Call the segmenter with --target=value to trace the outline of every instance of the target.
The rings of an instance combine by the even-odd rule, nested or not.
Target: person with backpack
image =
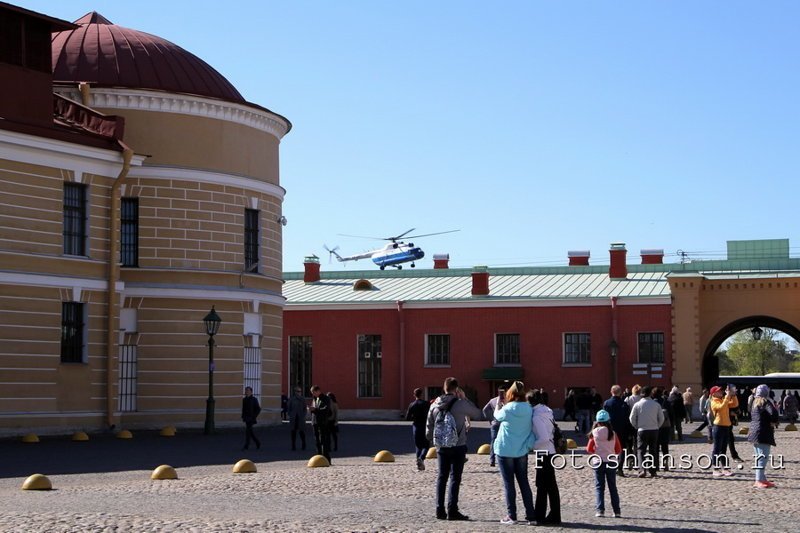
[[[591,431],[586,449],[588,453],[593,454],[590,460],[595,460],[590,465],[594,471],[595,483],[596,518],[605,516],[605,506],[604,495],[606,484],[608,488],[614,517],[617,518],[621,516],[620,503],[616,482],[616,471],[619,455],[622,451],[622,446],[612,426],[611,417],[607,411],[601,409],[596,416],[596,421]]]
[[[561,525],[560,500],[560,495],[556,479],[553,458],[557,451],[555,441],[559,439],[555,436],[560,433],[554,419],[552,411],[549,407],[543,404],[540,391],[529,391],[525,397],[533,407],[532,416],[532,431],[534,439],[533,447],[536,461],[536,475],[535,484],[537,490],[534,507],[536,525]],[[550,512],[546,513],[549,499]]]
[[[533,497],[528,478],[528,455],[533,445],[532,420],[533,408],[525,399],[524,383],[516,381],[508,389],[504,402],[495,409],[494,418],[499,424],[497,435],[493,445],[494,451],[499,463],[499,468],[504,487],[507,510],[507,514],[499,523],[506,525],[516,524],[517,520],[517,512],[515,480],[519,486],[525,510],[525,520],[529,523],[535,519]]]
[[[445,393],[434,401],[429,412],[426,427],[426,437],[437,449],[438,474],[436,488],[436,518],[443,520],[469,520],[469,517],[461,513],[458,507],[459,490],[467,451],[466,421],[467,417],[477,421],[483,419],[483,412],[467,399],[456,378],[448,377],[444,382],[443,388]],[[449,491],[447,505],[445,509],[445,499],[449,477]]]

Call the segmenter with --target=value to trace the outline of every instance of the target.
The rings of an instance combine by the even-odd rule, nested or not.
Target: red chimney
[[[586,250],[580,251],[568,251],[569,266],[589,266],[590,251]]]
[[[489,272],[487,266],[474,266],[472,273],[472,296],[485,296],[489,295]]]
[[[321,278],[320,273],[320,265],[319,258],[315,255],[304,257],[304,268],[305,266],[304,279],[303,277],[305,283],[310,283],[319,282]]]
[[[641,257],[641,264],[663,264],[664,249],[643,249],[640,251]]]
[[[627,251],[624,243],[611,243],[610,248],[610,258],[609,277],[613,279],[625,279],[627,276],[627,272],[626,259]]]
[[[449,254],[433,254],[434,265],[434,269],[449,269]]]

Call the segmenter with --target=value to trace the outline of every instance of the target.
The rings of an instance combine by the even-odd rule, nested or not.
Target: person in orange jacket
[[[710,416],[713,421],[713,434],[712,461],[714,468],[713,477],[732,476],[733,472],[729,468],[729,463],[726,451],[731,433],[732,424],[730,410],[738,408],[738,401],[734,389],[730,387],[726,390],[719,386],[713,386],[710,392],[711,397],[710,406]]]

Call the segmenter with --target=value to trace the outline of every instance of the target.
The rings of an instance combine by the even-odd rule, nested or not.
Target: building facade
[[[40,70],[32,77],[29,68],[3,55],[0,67],[13,76],[19,94],[40,94],[38,101],[26,101],[26,112],[9,117],[11,105],[4,107],[0,136],[0,312],[2,319],[0,358],[4,383],[0,391],[0,431],[89,429],[203,425],[209,378],[213,372],[217,424],[237,423],[243,386],[251,385],[265,406],[265,418],[278,419],[282,313],[282,189],[279,176],[279,146],[291,125],[284,117],[246,101],[222,75],[197,57],[164,39],[114,24],[93,12],[71,24],[4,4],[3,15],[36,28],[47,22]],[[203,318],[213,306],[223,321],[216,339],[215,364],[210,365]]]

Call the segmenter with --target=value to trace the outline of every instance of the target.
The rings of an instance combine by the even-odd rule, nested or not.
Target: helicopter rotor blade
[[[336,234],[339,236],[367,239],[376,240],[388,240],[383,238],[371,236],[352,235],[350,234]]]
[[[426,234],[414,235],[409,235],[405,238],[417,238],[431,236],[445,234],[449,233],[458,232],[461,230],[459,229],[454,229],[456,230],[451,230],[440,232]]]
[[[414,231],[416,228],[411,228],[405,232],[395,237],[386,238],[383,240],[389,240],[393,242],[402,238],[408,234]]]

